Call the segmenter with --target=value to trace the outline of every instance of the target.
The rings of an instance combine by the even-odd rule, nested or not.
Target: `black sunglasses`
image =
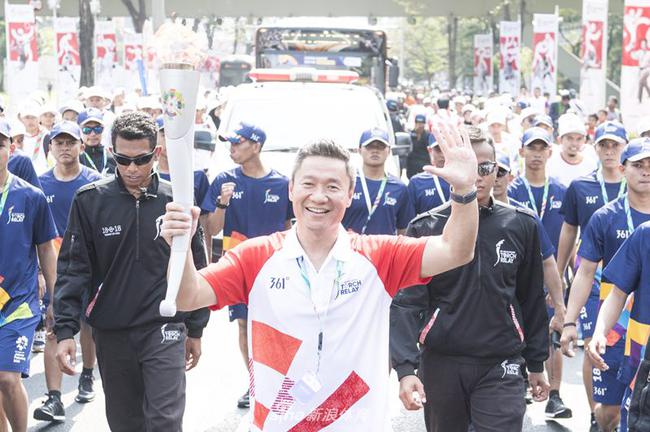
[[[102,134],[104,127],[100,125],[93,127],[88,127],[86,126],[82,127],[82,133],[86,135],[88,135],[92,132],[93,132],[98,135]]]
[[[487,176],[493,173],[496,166],[497,166],[497,162],[487,161],[479,164],[478,165],[478,175],[482,177]]]
[[[500,178],[501,178],[505,176],[510,172],[506,170],[500,167],[499,166],[497,173],[497,177]]]
[[[137,166],[141,166],[146,164],[150,162],[154,155],[155,150],[149,153],[145,154],[135,157],[130,157],[118,154],[119,153],[113,153],[113,156],[117,164],[125,166],[129,166],[132,162]]]

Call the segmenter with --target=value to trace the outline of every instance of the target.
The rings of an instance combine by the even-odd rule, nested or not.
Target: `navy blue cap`
[[[98,123],[104,125],[103,115],[102,111],[96,108],[88,108],[79,113],[77,120],[78,126],[84,126],[87,122],[93,121]]]
[[[507,172],[511,172],[510,161],[510,160],[509,156],[503,153],[499,152],[497,152],[496,158],[497,166],[507,171]]]
[[[548,146],[550,146],[552,142],[550,137],[547,131],[539,127],[531,127],[525,131],[521,139],[522,147],[524,147],[536,141],[541,141]]]
[[[373,142],[377,141],[382,143],[386,145],[386,146],[390,146],[389,135],[385,130],[378,128],[373,128],[363,132],[360,139],[359,143],[359,147],[366,146]]]
[[[423,114],[417,114],[415,117],[415,122],[426,123],[426,116]]]
[[[623,164],[628,160],[632,162],[635,162],[646,158],[650,158],[650,138],[637,138],[630,141],[626,146],[623,151],[621,155],[621,164]]]
[[[237,130],[235,130],[233,134],[228,136],[219,136],[220,141],[228,141],[232,143],[237,144],[240,142],[240,138],[244,138],[247,140],[263,145],[266,140],[266,135],[264,131],[260,128],[248,123],[241,122]]]
[[[609,139],[617,142],[621,144],[626,144],[628,140],[627,134],[625,128],[621,123],[612,121],[608,121],[603,123],[596,128],[595,135],[595,144],[605,139]]]
[[[2,135],[6,137],[7,138],[11,139],[12,137],[10,130],[10,127],[8,122],[0,119],[0,135]]]
[[[517,104],[518,107],[523,110],[524,109],[530,106],[529,105],[526,101],[518,101]]]
[[[155,120],[157,127],[158,131],[163,130],[164,128],[164,120],[163,115],[158,115]]]
[[[534,120],[533,122],[533,126],[538,126],[542,124],[550,127],[553,128],[553,122],[550,116],[541,114],[543,115],[537,115]]]
[[[388,110],[391,111],[397,111],[398,109],[398,105],[397,101],[390,99],[392,100],[387,100],[386,105]]]
[[[49,134],[50,141],[62,134],[67,134],[71,136],[77,140],[81,140],[81,131],[79,126],[75,122],[64,120],[54,125],[52,129]]]

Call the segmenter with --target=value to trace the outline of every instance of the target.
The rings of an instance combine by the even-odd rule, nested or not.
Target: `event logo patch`
[[[269,203],[276,203],[280,200],[280,196],[275,194],[273,194],[271,193],[271,189],[267,189],[265,192],[265,197],[264,204]]]
[[[163,93],[161,98],[163,104],[164,114],[170,118],[174,118],[181,113],[185,106],[184,98],[181,92],[173,88]]]
[[[514,251],[502,250],[502,247],[505,241],[503,238],[502,240],[498,241],[495,247],[497,259],[493,267],[496,267],[499,263],[508,264],[513,264],[517,257],[517,253]]]
[[[181,331],[177,329],[173,330],[168,330],[166,329],[168,324],[165,324],[161,326],[161,331],[162,337],[161,344],[165,343],[166,342],[172,342],[179,341],[181,337]]]
[[[20,336],[15,340],[16,349],[14,353],[13,359],[13,363],[17,364],[26,361],[27,357],[26,353],[29,343],[29,339],[25,336]]]
[[[8,210],[8,215],[7,224],[12,223],[20,223],[24,222],[25,216],[25,214],[21,212],[14,212],[14,206],[11,206]]]

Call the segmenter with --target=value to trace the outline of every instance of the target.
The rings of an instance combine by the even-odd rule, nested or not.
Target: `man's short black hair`
[[[111,135],[113,150],[117,151],[116,146],[116,141],[118,136],[123,139],[128,140],[148,139],[150,146],[150,150],[153,151],[157,144],[157,126],[153,118],[144,112],[135,112],[129,112],[122,114],[116,118],[112,126]]]
[[[494,158],[496,158],[496,150],[494,142],[491,137],[487,135],[485,131],[479,127],[471,125],[465,127],[472,146],[476,146],[481,145],[484,143],[488,144],[491,148],[493,153]]]
[[[437,101],[437,105],[439,109],[448,109],[449,107],[449,99],[447,98],[439,98]]]

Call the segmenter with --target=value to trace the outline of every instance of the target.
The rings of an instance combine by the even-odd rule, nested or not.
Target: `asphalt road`
[[[222,311],[213,314],[203,337],[203,353],[199,365],[187,375],[187,401],[184,419],[184,430],[191,432],[247,432],[245,417],[249,410],[236,409],[236,401],[244,392],[248,383],[248,376],[237,347],[237,329],[235,325],[228,323],[226,312]],[[566,404],[573,409],[574,418],[555,422],[547,422],[544,417],[544,403],[530,405],[526,416],[524,431],[528,432],[557,431],[588,432],[589,412],[582,387],[581,372],[582,352],[578,357],[565,362],[564,381],[561,394]],[[64,377],[62,397],[66,410],[67,421],[63,424],[50,424],[31,419],[29,425],[29,432],[43,431],[60,432],[67,431],[100,432],[109,431],[104,414],[104,401],[99,374],[95,371],[98,397],[94,402],[84,405],[75,402],[77,377]],[[397,379],[392,379],[391,414],[393,429],[397,432],[425,432],[421,412],[406,412],[397,397]],[[30,403],[30,419],[34,409],[40,405],[46,391],[43,370],[42,355],[38,354],[32,358],[32,376],[24,382],[28,391]],[[80,369],[80,357],[77,361]]]

